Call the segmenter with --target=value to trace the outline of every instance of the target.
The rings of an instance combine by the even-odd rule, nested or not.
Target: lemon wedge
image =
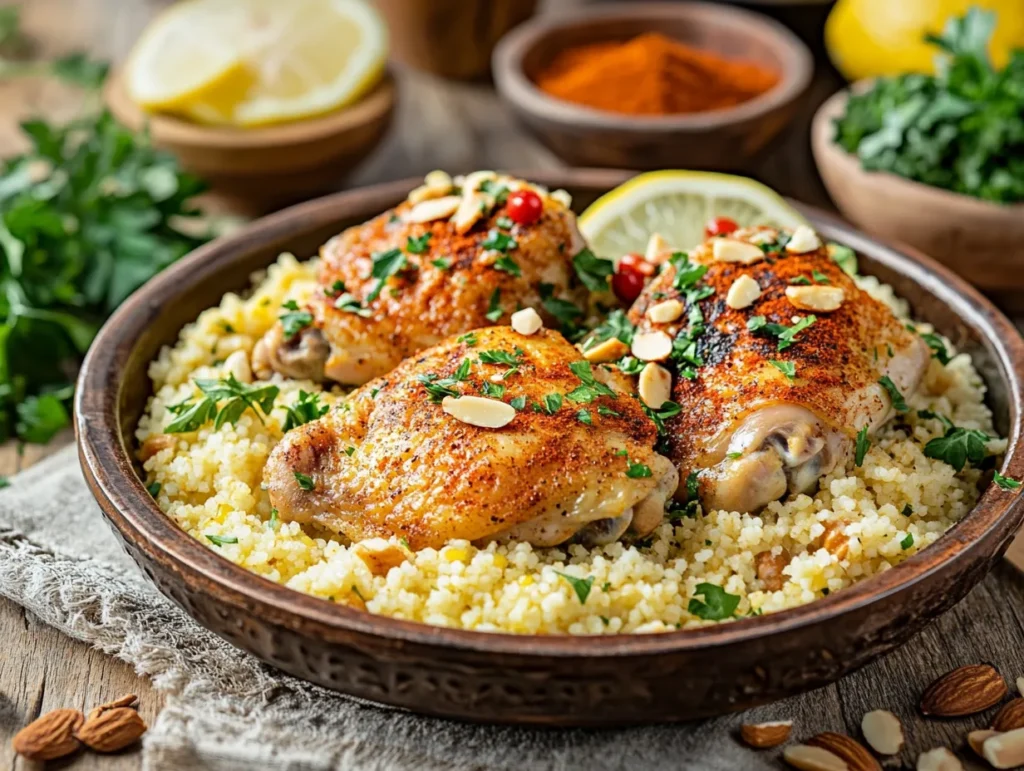
[[[741,226],[760,224],[791,228],[806,223],[805,219],[773,190],[751,179],[721,173],[667,170],[641,174],[604,195],[588,207],[579,218],[580,230],[594,252],[604,257],[616,259],[627,253],[644,254],[651,235],[658,232],[673,249],[687,250],[704,240],[704,224],[713,217],[724,216],[733,219]]]
[[[128,91],[143,108],[177,112],[200,122],[250,126],[298,120],[314,116],[352,104],[380,81],[387,57],[387,31],[382,19],[365,0],[183,0],[158,17],[141,37],[129,61]]]

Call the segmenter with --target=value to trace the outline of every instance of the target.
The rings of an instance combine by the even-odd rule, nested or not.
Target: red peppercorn
[[[643,291],[647,277],[654,275],[657,269],[638,254],[627,254],[621,258],[612,277],[612,289],[621,302],[625,304],[632,304]]]
[[[738,229],[738,225],[733,219],[726,217],[716,217],[709,220],[705,226],[705,237],[708,238],[715,236],[722,236],[730,234]]]
[[[537,221],[543,213],[543,203],[539,195],[531,190],[521,190],[513,193],[509,196],[507,204],[507,212],[510,219],[522,226],[527,226]]]

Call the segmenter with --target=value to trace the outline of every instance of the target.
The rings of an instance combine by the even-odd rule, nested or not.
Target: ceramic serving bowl
[[[791,31],[769,18],[734,7],[707,3],[631,3],[602,6],[570,15],[536,18],[511,31],[494,51],[493,69],[497,91],[516,115],[543,143],[569,164],[640,169],[687,168],[726,170],[740,168],[780,132],[793,115],[798,99],[810,82],[813,66],[810,51]],[[626,40],[647,32],[659,32],[694,47],[709,50],[726,57],[750,60],[780,73],[780,81],[768,92],[736,107],[700,113],[665,116],[631,116],[592,109],[548,96],[534,84],[538,73],[561,49],[599,41]]]
[[[812,147],[817,166],[829,193],[844,216],[868,232],[890,240],[909,244],[948,266],[987,292],[996,294],[1000,303],[1010,307],[1024,308],[1024,204],[1000,205],[930,186],[885,172],[865,171],[856,157],[834,143],[833,121],[843,114],[850,91],[840,91],[819,108],[812,125]]]
[[[129,97],[121,73],[113,72],[105,86],[104,97],[107,106],[120,122],[137,131],[148,130],[155,145],[175,154],[183,167],[209,182],[214,191],[239,211],[261,213],[335,189],[345,174],[366,158],[385,136],[396,102],[396,86],[389,74],[370,92],[353,105],[319,116],[295,122],[246,129],[203,125],[168,115],[153,115],[145,112]]]
[[[337,194],[278,213],[204,247],[162,273],[133,295],[103,327],[83,365],[76,396],[76,429],[83,470],[107,520],[134,559],[161,590],[201,624],[268,663],[297,676],[349,694],[422,712],[477,721],[588,726],[687,720],[740,709],[826,684],[897,646],[965,595],[1002,554],[1024,517],[1024,497],[989,486],[975,509],[936,543],[895,568],[838,593],[797,609],[694,630],[659,634],[588,637],[509,635],[440,628],[373,615],[296,592],[243,570],[183,532],[161,512],[139,478],[133,458],[133,429],[151,391],[147,367],[162,345],[172,344],[181,328],[230,290],[245,290],[252,272],[266,266],[284,249],[306,256],[332,235],[401,201],[417,179]],[[848,244],[860,254],[861,269],[891,284],[912,306],[915,316],[930,321],[971,355],[987,383],[998,430],[1010,439],[1003,474],[1024,477],[1024,343],[1007,320],[984,298],[954,274],[920,254],[892,249],[816,212],[804,210],[824,237]],[[580,209],[625,178],[617,171],[569,170],[522,174],[541,183],[569,190]]]

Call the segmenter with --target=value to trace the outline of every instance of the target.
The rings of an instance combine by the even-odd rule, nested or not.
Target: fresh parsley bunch
[[[865,169],[890,172],[923,183],[989,201],[1004,203],[1024,201],[1024,49],[1014,51],[1005,69],[995,70],[986,51],[996,23],[996,14],[972,8],[962,17],[949,19],[941,35],[925,38],[940,49],[936,76],[914,74],[878,79],[869,91],[851,96],[844,115],[835,122],[835,140],[844,150],[857,155]]]

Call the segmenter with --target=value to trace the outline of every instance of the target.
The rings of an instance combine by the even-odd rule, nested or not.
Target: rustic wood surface
[[[949,721],[925,721],[916,715],[916,698],[934,676],[962,663],[993,662],[1011,683],[1024,672],[1024,577],[1008,564],[1002,565],[961,604],[902,649],[838,683],[807,696],[752,711],[744,720],[795,719],[797,738],[822,730],[839,730],[858,736],[860,717],[866,710],[888,707],[905,720],[909,745],[899,757],[885,763],[886,768],[912,768],[918,752],[943,745],[957,750],[968,768],[983,768],[964,747],[965,731],[984,725],[990,714]],[[439,167],[464,171],[476,167],[532,168],[557,166],[558,160],[517,128],[487,85],[452,84],[418,74],[399,72],[400,98],[394,129],[382,146],[347,183],[357,185],[421,173]],[[140,694],[142,715],[150,721],[160,709],[161,695],[128,667],[54,631],[14,604],[0,600],[0,754],[0,769],[32,769],[40,766],[15,757],[8,741],[15,731],[38,714],[59,707],[88,707],[129,692]],[[123,56],[144,24],[168,0],[33,0],[22,2],[24,26],[36,42],[39,55],[82,49],[116,60]],[[749,173],[791,196],[824,207],[829,205],[806,147],[811,110],[839,85],[826,71],[816,78],[801,115],[783,141],[775,145]],[[78,110],[79,96],[58,84],[34,82],[0,84],[0,157],[21,149],[17,121],[37,112],[60,119]],[[731,739],[723,735],[723,757],[681,761],[680,768],[732,768],[737,761],[751,768],[779,768],[778,752],[736,755]],[[47,448],[0,448],[0,474],[9,475],[27,467],[72,438],[67,433]],[[137,750],[110,757],[83,755],[55,766],[116,771],[141,767]],[[1024,565],[1024,542],[1014,548],[1017,561]],[[0,0],[0,5],[18,4],[10,0]]]

